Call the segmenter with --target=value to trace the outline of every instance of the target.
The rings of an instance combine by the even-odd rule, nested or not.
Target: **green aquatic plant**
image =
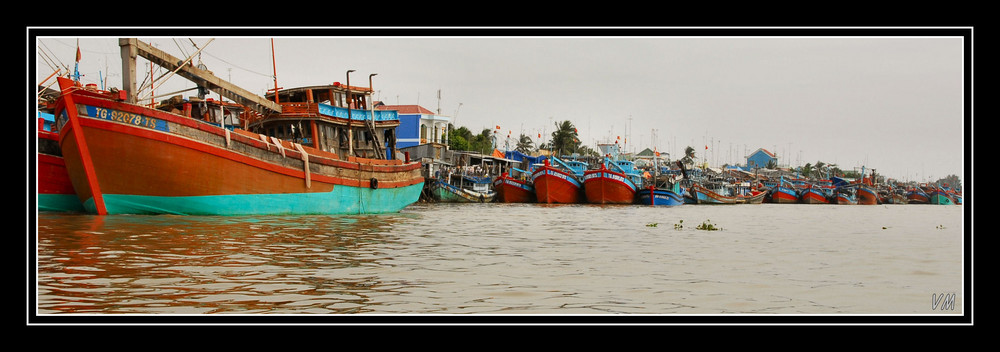
[[[935,227],[938,229],[944,229],[946,228],[942,225],[939,225]]]
[[[678,229],[683,229],[683,224],[682,226],[683,220],[679,220],[679,222],[678,224],[674,224],[674,228],[680,230]]]
[[[651,224],[646,224],[646,227],[657,227],[658,225],[658,223],[649,223]]]
[[[697,229],[702,230],[712,231],[721,230],[721,228],[717,227],[708,220],[706,220],[706,221],[696,227]]]

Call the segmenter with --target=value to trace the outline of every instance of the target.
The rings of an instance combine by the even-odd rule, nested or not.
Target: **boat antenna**
[[[279,98],[277,81],[276,68],[276,63],[274,47],[274,42],[273,38],[271,38],[272,60],[273,75],[274,85],[273,92],[274,90],[274,102],[279,104]]]

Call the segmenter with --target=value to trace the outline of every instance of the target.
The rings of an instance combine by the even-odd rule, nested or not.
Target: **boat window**
[[[341,92],[335,92],[334,95],[334,100],[333,105],[338,106],[336,107],[341,107],[345,106],[345,95]]]

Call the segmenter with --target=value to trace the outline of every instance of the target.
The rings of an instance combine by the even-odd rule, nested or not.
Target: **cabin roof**
[[[377,107],[380,110],[394,110],[401,114],[429,114],[433,116],[434,112],[433,112],[421,106],[417,105],[381,105]]]

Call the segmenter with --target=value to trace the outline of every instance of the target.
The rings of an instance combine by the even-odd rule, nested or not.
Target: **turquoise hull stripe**
[[[39,211],[58,212],[86,212],[85,208],[76,195],[52,194],[38,194],[37,199],[37,206]]]
[[[144,196],[104,194],[104,200],[109,214],[165,214],[188,215],[294,215],[317,214],[372,214],[397,212],[417,201],[423,186],[422,182],[417,184],[398,188],[386,188],[374,190],[369,188],[345,186],[335,186],[333,191],[324,193],[271,194],[175,197]],[[83,204],[88,212],[96,213],[93,198]]]

